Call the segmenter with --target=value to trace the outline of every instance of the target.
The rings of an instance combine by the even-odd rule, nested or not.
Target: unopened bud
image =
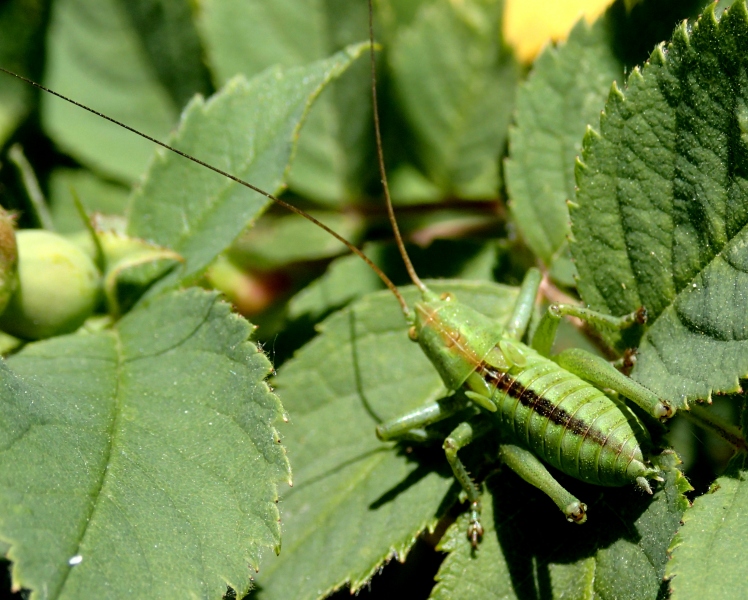
[[[17,280],[17,262],[18,254],[15,230],[15,219],[13,215],[0,207],[0,314],[4,310],[16,288]]]
[[[92,314],[98,302],[100,286],[100,275],[90,257],[82,250],[65,238],[45,230],[21,230],[16,233],[18,248],[18,285],[5,311],[0,318],[0,328],[16,336],[28,339],[40,339],[74,331]]]

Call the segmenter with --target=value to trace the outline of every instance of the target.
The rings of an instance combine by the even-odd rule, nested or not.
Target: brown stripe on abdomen
[[[540,416],[561,427],[565,428],[568,432],[593,440],[603,447],[609,437],[602,432],[591,427],[589,423],[574,416],[548,399],[538,394],[533,390],[525,386],[517,379],[505,372],[499,371],[484,363],[479,367],[478,371],[491,388],[505,392],[508,396],[517,399],[521,404]]]

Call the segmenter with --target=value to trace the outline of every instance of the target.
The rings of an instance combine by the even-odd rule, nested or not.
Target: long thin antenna
[[[316,225],[334,237],[368,264],[396,297],[407,319],[410,314],[410,310],[402,295],[394,284],[377,265],[357,247],[326,225],[300,208],[288,203],[242,179],[203,161],[119,121],[82,104],[70,98],[16,73],[0,67],[0,71],[13,76],[31,85],[131,132],[159,146],[231,180],[262,195],[290,211],[303,217]]]
[[[418,276],[407,253],[396,219],[389,189],[385,166],[378,107],[376,81],[376,72],[374,43],[373,9],[372,0],[368,0],[371,74],[373,111],[377,152],[380,175],[385,197],[389,220],[395,237],[396,243],[411,281],[422,292],[427,292],[428,289]]]

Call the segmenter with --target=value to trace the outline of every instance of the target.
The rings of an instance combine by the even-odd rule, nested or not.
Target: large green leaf
[[[218,93],[206,102],[198,96],[184,111],[181,126],[170,142],[181,150],[272,193],[279,192],[304,117],[310,105],[327,83],[342,73],[367,46],[358,44],[327,59],[303,67],[271,68],[249,81],[240,76],[232,80]],[[157,289],[194,281],[220,252],[227,248],[240,232],[259,215],[270,202],[267,198],[172,153],[159,149],[142,186],[135,192],[132,202],[128,232],[174,250],[184,257],[184,266],[161,281]]]
[[[276,483],[290,478],[285,452],[273,426],[281,417],[281,406],[264,381],[272,367],[263,353],[246,340],[252,327],[212,294],[193,289],[161,297],[124,317],[114,329],[93,334],[71,335],[33,344],[0,367],[0,538],[9,544],[14,585],[32,589],[32,598],[220,598],[228,584],[241,593],[249,588],[250,568],[256,568],[264,550],[280,546]]]
[[[672,454],[661,457],[669,467],[665,483],[659,485],[652,500],[633,488],[596,493],[593,487],[581,486],[585,493],[597,499],[590,503],[588,521],[583,526],[567,523],[559,516],[550,500],[512,474],[502,474],[491,479],[483,501],[485,534],[478,551],[473,550],[466,535],[467,521],[464,515],[448,530],[438,547],[449,552],[437,576],[438,583],[430,597],[436,600],[541,598],[545,599],[580,598],[651,600],[662,598],[666,588],[663,577],[667,560],[667,548],[688,503],[683,494],[691,487],[677,468],[678,460]]]
[[[234,243],[228,253],[237,264],[262,269],[272,269],[298,261],[310,261],[328,258],[348,252],[347,248],[327,232],[297,214],[283,214],[279,216],[267,215],[254,227],[245,231]],[[356,243],[361,236],[363,221],[355,215],[350,215],[329,211],[311,211],[310,214],[351,242]]]
[[[649,327],[640,343],[638,360],[632,376],[659,394],[682,406],[686,399],[705,398],[715,392],[736,392],[740,376],[748,375],[748,297],[742,292],[748,285],[748,148],[746,142],[748,83],[746,79],[748,16],[744,2],[736,3],[718,23],[710,7],[696,24],[678,26],[671,43],[656,48],[647,65],[631,73],[625,93],[614,87],[601,119],[599,132],[590,130],[585,138],[583,159],[577,165],[578,195],[571,212],[573,237],[572,250],[579,273],[579,289],[586,304],[619,315],[645,305],[650,314]]]
[[[296,0],[209,0],[202,3],[199,23],[209,60],[217,79],[221,83],[239,73],[250,77],[272,65],[295,66],[324,58],[350,44],[367,38],[367,18],[366,3],[347,0],[316,0],[300,2]],[[319,201],[333,203],[354,198],[361,193],[370,145],[361,141],[370,139],[371,125],[368,65],[362,61],[322,94],[311,113],[299,141],[296,159],[289,175],[289,183],[292,189]]]
[[[49,0],[40,2],[36,0],[13,0],[2,3],[0,7],[0,65],[17,73],[35,79],[39,77],[40,66],[41,62],[38,58],[49,8]],[[24,82],[3,74],[0,89],[0,142],[4,145],[10,136],[27,115],[32,112],[35,102],[33,89]]]
[[[383,288],[384,284],[369,266],[358,257],[351,254],[333,261],[325,274],[302,290],[289,304],[289,317],[293,319],[306,318],[315,321],[333,310],[338,309],[367,293]],[[496,260],[496,247],[491,243],[448,241],[431,243],[430,248],[409,247],[408,252],[416,272],[431,276],[437,274],[443,278],[485,281],[492,281]],[[371,243],[364,247],[365,254],[397,284],[404,284],[410,280],[402,262],[402,257],[394,244]],[[433,270],[438,264],[438,271]]]
[[[194,94],[199,93],[206,95],[211,92],[210,75],[204,61],[203,51],[193,17],[194,3],[189,0],[120,0],[120,6],[129,16],[148,56],[150,63],[176,106],[185,106]]]
[[[671,546],[672,558],[667,569],[667,575],[671,580],[670,586],[673,600],[711,598],[742,598],[748,596],[748,580],[745,575],[746,556],[745,533],[748,528],[748,456],[742,451],[731,462],[726,472],[717,479],[708,493],[696,499],[692,508],[684,515],[682,527],[673,541]]]
[[[281,368],[276,382],[293,420],[285,441],[294,465],[294,488],[283,496],[284,546],[280,557],[263,569],[259,577],[262,598],[283,599],[317,598],[347,583],[356,591],[392,556],[403,559],[421,531],[432,527],[455,497],[447,494],[454,482],[440,446],[405,453],[399,446],[379,442],[374,433],[376,424],[445,394],[441,379],[419,348],[408,339],[407,329],[398,305],[389,292],[377,292],[334,315],[320,326],[321,334]],[[433,285],[435,291],[451,290],[461,300],[502,321],[507,318],[517,290],[492,284],[446,281]],[[412,288],[406,288],[406,298],[412,302],[417,296]]]
[[[510,131],[510,158],[506,162],[506,176],[512,214],[530,248],[549,267],[567,255],[567,238],[570,232],[566,200],[574,198],[576,184],[574,180],[574,160],[581,151],[581,140],[588,123],[598,120],[612,81],[622,78],[623,67],[611,44],[611,24],[605,16],[590,27],[583,19],[575,26],[566,42],[558,47],[549,46],[536,61],[531,75],[518,90],[516,124]]]
[[[461,3],[450,2],[423,3],[410,26],[400,28],[391,45],[391,62],[396,93],[414,136],[419,159],[430,179],[438,184],[444,194],[454,194],[464,197],[488,198],[497,196],[499,183],[499,158],[504,148],[518,74],[518,69],[512,57],[501,45],[500,24],[503,5],[502,0],[469,0]]]
[[[153,71],[134,27],[118,0],[56,0],[53,5],[47,48],[47,62],[44,82],[49,87],[99,111],[158,138],[165,137],[177,119],[179,106],[175,106]],[[151,143],[49,95],[42,97],[42,118],[45,129],[58,145],[75,158],[94,169],[129,182],[142,173],[153,151]]]

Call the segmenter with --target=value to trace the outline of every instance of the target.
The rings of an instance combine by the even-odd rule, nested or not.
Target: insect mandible
[[[611,390],[629,399],[657,420],[666,420],[674,414],[672,407],[598,357],[576,348],[551,357],[551,348],[560,319],[567,315],[579,318],[596,327],[624,328],[646,320],[643,310],[619,318],[571,305],[553,304],[544,315],[530,343],[523,343],[542,278],[537,268],[528,271],[508,323],[500,324],[463,304],[451,294],[438,295],[429,290],[414,271],[397,226],[386,179],[376,103],[376,80],[372,78],[378,161],[385,192],[385,199],[396,241],[413,284],[421,291],[421,300],[409,307],[396,287],[361,251],[305,212],[244,181],[132,129],[135,133],[260,193],[317,224],[346,245],[370,265],[398,299],[409,328],[409,337],[418,342],[449,390],[465,392],[442,402],[429,404],[378,426],[376,433],[383,441],[402,438],[419,439],[425,427],[457,414],[471,404],[477,408],[475,415],[459,424],[442,443],[448,463],[470,502],[470,519],[467,534],[475,547],[484,533],[480,521],[480,491],[457,453],[484,434],[500,432],[499,457],[509,468],[550,497],[570,522],[583,523],[587,517],[587,506],[563,488],[546,468],[544,462],[573,477],[598,485],[615,486],[634,484],[651,494],[650,480],[660,480],[659,470],[649,464],[650,442],[646,427],[624,403],[602,390]],[[371,39],[371,6],[369,1]]]

